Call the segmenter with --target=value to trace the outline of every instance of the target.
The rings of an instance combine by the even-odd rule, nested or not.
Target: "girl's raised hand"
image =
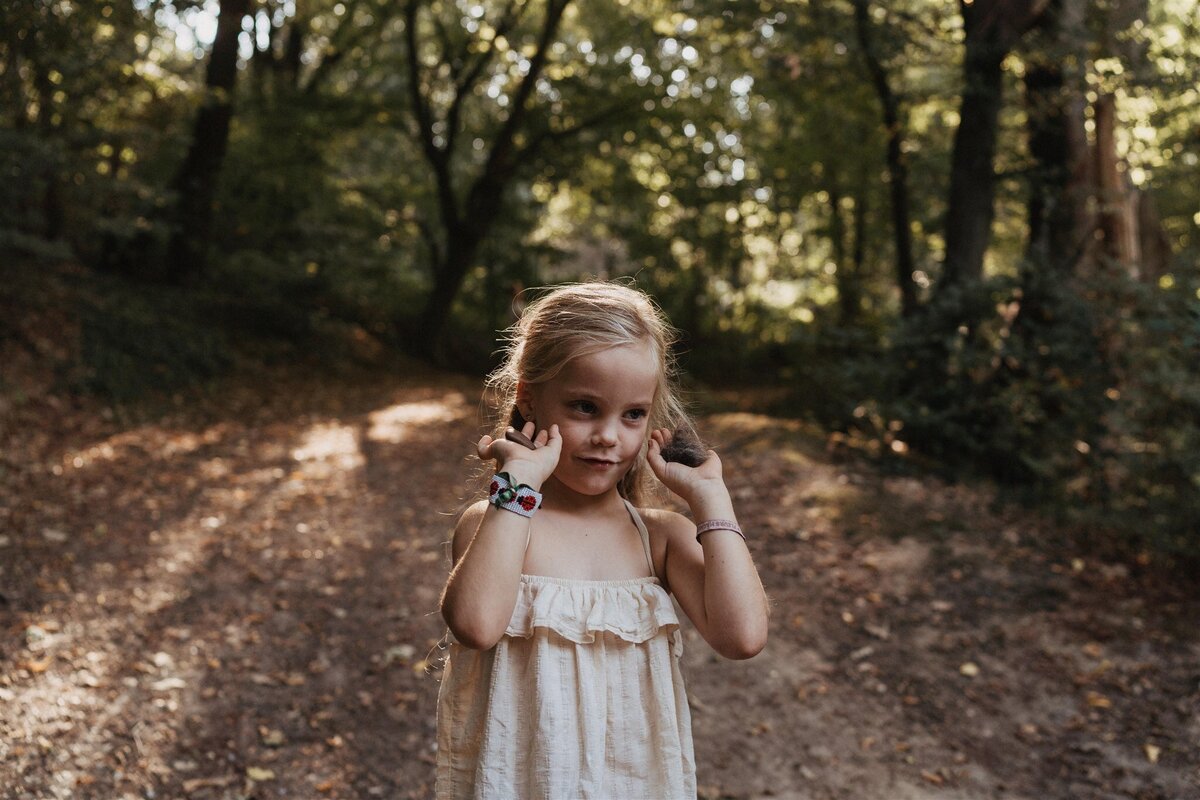
[[[662,449],[674,438],[671,429],[661,428],[651,432],[647,455],[647,461],[656,477],[670,490],[689,503],[700,493],[712,488],[724,489],[721,461],[714,451],[708,449],[706,460],[697,467],[690,467],[678,462],[668,462],[662,456]]]
[[[509,473],[515,483],[525,483],[537,489],[553,474],[561,454],[562,440],[558,426],[554,423],[549,429],[535,432],[535,426],[531,422],[524,425],[520,432],[534,442],[536,448],[530,449],[524,445],[501,438],[495,439],[485,434],[476,445],[480,459],[497,461],[497,471]]]

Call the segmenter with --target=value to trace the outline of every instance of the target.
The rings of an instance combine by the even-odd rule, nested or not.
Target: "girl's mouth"
[[[580,459],[586,464],[595,469],[600,470],[604,470],[616,466],[618,462],[605,459],[595,458],[587,458],[585,457]]]

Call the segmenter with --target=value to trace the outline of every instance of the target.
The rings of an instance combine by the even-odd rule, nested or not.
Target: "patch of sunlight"
[[[833,470],[811,476],[806,486],[802,488],[800,497],[810,505],[845,506],[865,496],[863,490],[852,482],[850,476],[845,473]]]
[[[311,427],[302,435],[300,445],[292,450],[292,458],[298,462],[315,461],[328,461],[339,468],[350,469],[361,466],[365,463],[354,428],[336,422],[318,424]]]
[[[404,441],[414,429],[429,424],[454,422],[461,416],[463,409],[463,401],[459,395],[454,394],[445,396],[439,400],[410,402],[391,406],[371,413],[369,417],[371,424],[367,437],[372,441],[394,444]]]
[[[793,420],[785,420],[762,414],[743,412],[726,412],[711,415],[706,419],[710,424],[724,431],[741,434],[755,433],[769,431],[783,430],[794,432],[800,429],[799,423]]]
[[[138,456],[148,454],[155,458],[164,460],[194,451],[205,445],[218,443],[225,435],[228,429],[223,423],[201,432],[173,431],[152,426],[146,426],[117,434],[83,448],[64,452],[59,461],[52,469],[55,475],[61,475],[67,469],[85,469],[100,463],[117,461],[126,454],[126,449],[135,448]]]

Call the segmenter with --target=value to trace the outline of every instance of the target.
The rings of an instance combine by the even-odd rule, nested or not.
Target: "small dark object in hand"
[[[505,432],[504,436],[507,440],[524,446],[530,449],[536,449],[535,443],[528,437],[514,428],[510,427]]]
[[[661,455],[665,461],[681,463],[689,467],[698,467],[708,459],[708,453],[703,444],[688,429],[680,428],[673,433],[671,441],[661,448]]]

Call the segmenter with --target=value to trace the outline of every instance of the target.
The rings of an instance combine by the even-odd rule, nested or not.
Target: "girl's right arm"
[[[442,597],[441,612],[447,624],[459,643],[474,649],[488,649],[495,645],[504,634],[514,609],[532,519],[481,501],[469,507],[460,519],[454,532],[452,548],[455,562]],[[524,433],[534,439],[538,447],[535,451],[504,440],[481,439],[478,448],[479,456],[486,460],[495,459],[515,483],[526,484],[536,491],[553,471],[561,451],[561,438],[556,426],[533,437],[533,425],[527,425]]]

